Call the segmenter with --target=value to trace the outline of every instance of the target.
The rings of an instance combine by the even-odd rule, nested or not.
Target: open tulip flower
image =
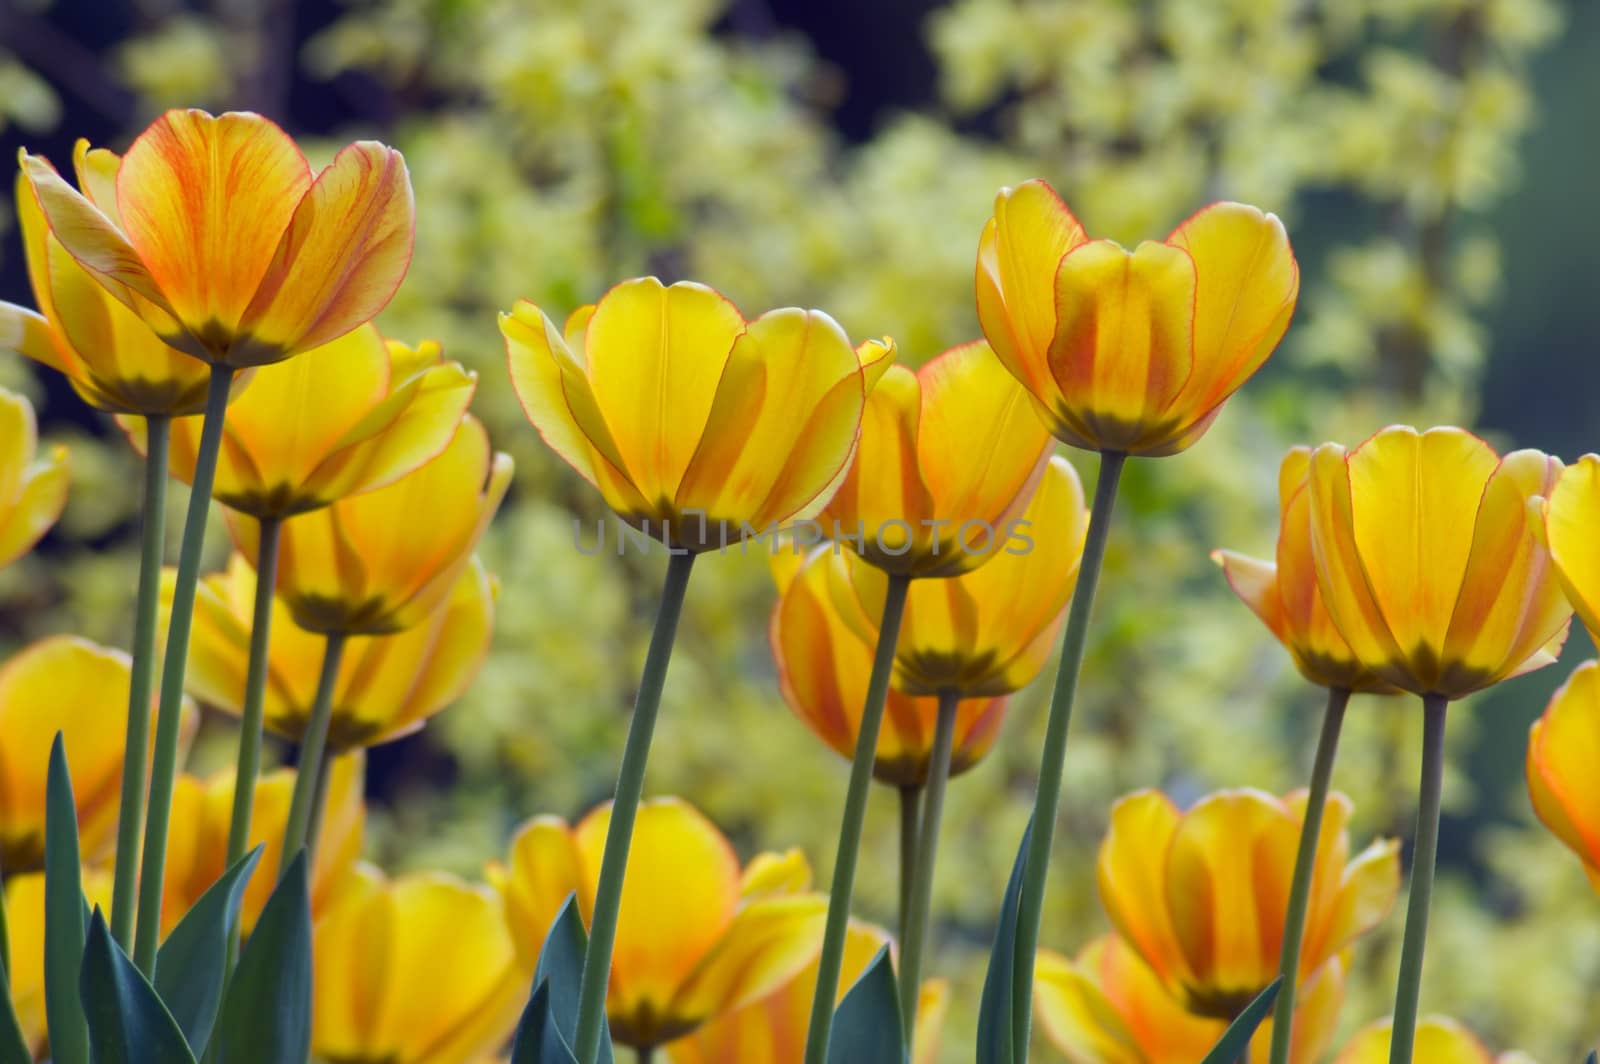
[[[106,150],[78,149],[80,192],[39,156],[21,153],[22,169],[52,236],[92,280],[142,319],[165,343],[198,359],[239,369],[275,362],[335,339],[374,317],[394,294],[411,260],[414,208],[409,179],[401,154],[375,142],[357,142],[342,149],[330,165],[315,175],[292,138],[258,114],[176,110],[165,113],[141,134],[121,158]],[[100,305],[86,298],[59,308],[65,318]]]
[[[327,743],[333,752],[390,741],[414,731],[461,696],[474,680],[486,657],[493,632],[495,589],[479,560],[473,558],[445,599],[420,623],[391,635],[352,638],[345,644],[334,694]],[[240,556],[234,556],[226,570],[203,579],[198,593],[186,683],[191,694],[200,702],[237,716],[243,712],[256,573]],[[269,652],[263,714],[268,728],[292,740],[301,741],[312,712],[322,661],[324,639],[292,624],[282,601],[274,601],[273,637]],[[163,583],[163,594],[170,593],[171,580]]]
[[[500,317],[514,389],[529,419],[551,449],[601,492],[607,504],[631,525],[681,548],[703,552],[818,513],[840,485],[856,449],[866,396],[894,357],[892,342],[868,341],[855,350],[838,324],[821,311],[784,308],[747,322],[732,303],[708,287],[684,281],[667,287],[653,276],[620,282],[594,304],[574,311],[561,331],[537,306],[522,300]]]
[[[1004,547],[1010,521],[1019,516],[1046,461],[1051,439],[1032,409],[1027,393],[1001,366],[986,342],[976,341],[946,351],[914,372],[898,365],[889,367],[867,397],[858,452],[837,492],[818,516],[824,534],[857,535],[853,546],[862,557],[881,570],[923,577],[948,576],[973,569]]]
[[[42,1061],[50,1059],[45,996],[45,875],[39,871],[13,874],[10,869],[4,879],[3,900],[7,941],[0,944],[0,959],[6,962],[4,983],[9,991],[12,1005],[24,1046],[32,1054],[28,1059]],[[85,897],[91,905],[106,909],[110,903],[112,887],[110,872],[93,867],[82,869],[82,885]],[[26,1064],[9,1060],[6,1064]]]
[[[1571,614],[1528,504],[1549,495],[1563,469],[1558,459],[1529,449],[1499,457],[1485,442],[1457,428],[1414,429],[1397,425],[1381,431],[1353,450],[1325,443],[1312,454],[1310,470],[1311,534],[1319,584],[1326,608],[1357,658],[1375,675],[1404,691],[1453,699],[1553,662],[1565,639]]]
[[[1587,454],[1561,472],[1545,506],[1545,537],[1552,562],[1569,600],[1596,642],[1600,644],[1600,538],[1595,533],[1600,527],[1600,455]]]
[[[1134,950],[1115,933],[1092,941],[1073,961],[1049,951],[1040,952],[1036,966],[1034,1010],[1048,1039],[1074,1064],[1191,1064],[1204,1058],[1228,1027],[1225,1020],[1192,1012],[1168,990]],[[1295,1014],[1291,1064],[1315,1064],[1331,1044],[1344,996],[1344,969],[1341,960],[1334,957],[1309,977]],[[1270,1019],[1253,1037],[1247,1060],[1265,1062],[1272,1029]]]
[[[314,932],[314,992],[312,1049],[315,1059],[390,1064],[465,1064],[489,1059],[508,1039],[527,995],[498,901],[490,890],[435,872],[388,879],[371,866],[358,866],[317,922]]]
[[[1594,888],[1600,892],[1600,777],[1595,772],[1600,763],[1600,662],[1591,661],[1584,663],[1554,695],[1542,716],[1531,726],[1526,761],[1526,775],[1533,809],[1546,827],[1579,856]]]
[[[680,799],[666,798],[642,802],[636,819],[622,897],[606,1010],[614,1039],[643,1050],[686,1036],[711,1018],[731,1013],[778,990],[815,958],[821,939],[827,899],[809,891],[810,871],[799,854],[759,856],[743,869],[729,842],[711,822]],[[507,864],[490,868],[490,877],[501,893],[526,978],[530,978],[547,930],[566,898],[575,891],[584,919],[588,922],[612,808],[609,802],[590,813],[574,829],[548,816],[528,822],[513,840]]]
[[[1252,789],[1215,792],[1184,813],[1159,791],[1141,791],[1117,801],[1098,858],[1099,894],[1116,929],[1188,1012],[1229,1021],[1277,977],[1285,912],[1303,812],[1302,792],[1280,799]],[[1382,920],[1394,903],[1400,884],[1399,846],[1395,840],[1378,840],[1352,858],[1347,827],[1352,804],[1336,793],[1328,801],[1316,862],[1299,973],[1301,983]]]
[[[1415,1058],[1418,1064],[1503,1064],[1511,1064],[1520,1059],[1519,1055],[1510,1053],[1495,1057],[1471,1031],[1455,1020],[1441,1016],[1431,1016],[1421,1019],[1416,1031]],[[1389,1020],[1381,1020],[1364,1027],[1348,1042],[1335,1059],[1334,1064],[1389,1064],[1391,1024]]]
[[[981,238],[976,269],[977,308],[983,331],[1005,367],[1030,391],[1050,431],[1066,443],[1091,450],[1138,456],[1168,456],[1192,446],[1210,426],[1226,400],[1263,364],[1284,334],[1296,305],[1300,276],[1285,230],[1277,217],[1238,203],[1217,203],[1188,218],[1162,242],[1144,242],[1131,252],[1108,240],[1092,240],[1049,184],[1036,180],[1001,190]]]
[[[68,450],[62,446],[51,447],[44,455],[39,455],[35,416],[31,405],[24,397],[0,388],[0,568],[29,551],[55,523],[65,505],[69,482]]]

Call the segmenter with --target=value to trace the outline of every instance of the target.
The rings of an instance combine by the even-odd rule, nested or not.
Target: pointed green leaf
[[[32,1055],[15,1012],[4,962],[8,954],[0,954],[0,1062],[27,1062],[32,1060]]]
[[[140,971],[113,940],[98,910],[93,914],[82,964],[81,987],[95,1064],[194,1064],[194,1057],[178,1025]]]
[[[201,1053],[207,1045],[220,1003],[229,940],[236,932],[244,891],[263,849],[260,844],[213,883],[167,937],[158,954],[155,985],[161,999],[178,1022],[189,1044]]]
[[[533,986],[548,985],[549,1013],[563,1040],[569,1045],[575,1037],[580,984],[587,945],[587,936],[575,894],[569,894],[551,925],[542,946],[534,977]],[[613,1064],[613,1050],[609,1030],[602,1026],[601,1041],[596,1064]]]
[[[1032,827],[1031,818],[1021,840],[1003,899],[981,997],[975,1064],[1018,1064],[1026,1057],[1019,1054],[1014,1018],[1014,993],[1016,934],[1021,891]]]
[[[45,972],[46,1013],[54,1064],[89,1064],[89,1041],[83,1007],[79,997],[79,974],[85,947],[85,927],[78,831],[75,804],[61,732],[57,733],[52,744],[47,779],[45,849]]]
[[[551,1010],[551,987],[549,981],[538,981],[517,1027],[511,1053],[510,1064],[577,1064],[575,1056],[558,1028]]]
[[[849,990],[837,1009],[827,1055],[827,1064],[879,1064],[904,1063],[908,1058],[908,1047],[901,1020],[897,982],[886,946],[881,949],[862,975]]]
[[[310,1051],[312,992],[312,944],[306,852],[302,849],[288,868],[264,908],[242,952],[226,994],[215,1039],[216,1064],[305,1064]]]
[[[1206,1056],[1200,1064],[1231,1064],[1245,1057],[1249,1044],[1259,1026],[1267,1018],[1282,983],[1281,976],[1267,986],[1240,1014],[1229,1026],[1219,1041]]]

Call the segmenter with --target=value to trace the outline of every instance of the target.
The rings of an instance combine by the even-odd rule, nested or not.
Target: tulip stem
[[[213,363],[211,369],[199,443],[181,541],[162,672],[138,891],[138,908],[134,952],[135,963],[147,978],[153,979],[160,936],[165,863],[182,716],[190,632],[212,490],[234,370],[226,364]]]
[[[326,635],[324,653],[314,703],[301,743],[290,807],[285,826],[279,873],[281,879],[301,849],[307,849],[307,865],[311,862],[315,839],[314,819],[317,813],[317,793],[326,786],[320,780],[325,775],[323,765],[335,691],[346,638],[343,632],[331,632]]]
[[[1448,700],[1441,694],[1424,695],[1424,733],[1416,835],[1412,861],[1412,875],[1395,1002],[1389,1064],[1411,1064],[1419,1009],[1423,958],[1436,862],[1442,793],[1445,723]]]
[[[915,1024],[923,952],[929,932],[931,897],[945,791],[949,778],[955,728],[960,699],[959,691],[947,688],[939,691],[937,717],[926,792],[920,822],[910,914],[907,920],[906,936],[902,941],[902,962],[900,976],[900,999],[903,1029],[908,1037]]]
[[[1290,1056],[1300,958],[1323,816],[1345,712],[1351,693],[1348,688],[1334,687],[1328,690],[1328,700],[1313,766],[1287,908],[1280,955],[1279,974],[1283,977],[1276,1002],[1269,1064],[1287,1064]]]
[[[260,518],[252,622],[230,826],[224,868],[230,868],[244,856],[251,828],[254,794],[259,771],[263,730],[265,690],[268,672],[271,622],[282,521],[277,518]]]
[[[917,851],[917,841],[923,784],[900,786],[899,791],[899,862],[898,939],[903,944],[907,939],[907,922],[911,905],[911,898]]]
[[[1013,976],[1012,1021],[1015,1046],[1029,1045],[1033,976],[1046,885],[1064,769],[1064,759],[1075,694],[1084,655],[1093,600],[1104,559],[1118,487],[1127,455],[1119,452],[1102,452],[1100,469],[1066,627],[1047,724],[1020,897]]]
[[[146,416],[146,455],[141,513],[141,551],[134,625],[128,708],[119,811],[111,917],[112,935],[125,951],[131,947],[135,927],[137,878],[149,752],[150,726],[165,528],[165,507],[171,418],[165,415]]]
[[[903,574],[889,574],[878,637],[849,780],[833,876],[823,942],[818,961],[818,977],[813,999],[804,1060],[806,1064],[827,1064],[831,1031],[847,933],[854,879],[879,736],[910,578]]]
[[[577,1064],[596,1064],[605,1016],[605,1002],[624,878],[655,724],[684,599],[695,556],[686,552],[671,555],[640,681],[621,764],[599,873],[589,937],[580,983],[574,1049]]]

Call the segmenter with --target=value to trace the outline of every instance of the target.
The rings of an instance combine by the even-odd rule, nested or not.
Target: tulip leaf
[[[1200,1064],[1232,1064],[1246,1056],[1249,1045],[1259,1026],[1267,1018],[1283,981],[1280,976],[1259,993],[1229,1026],[1220,1039]]]
[[[577,1064],[575,1056],[556,1024],[551,1008],[551,984],[546,980],[537,983],[517,1027],[511,1053],[510,1064]]]
[[[95,1064],[193,1064],[195,1057],[179,1026],[142,973],[113,940],[98,909],[92,916],[80,981]]]
[[[215,1064],[305,1064],[310,1051],[312,995],[312,949],[307,856],[302,849],[283,875],[267,903],[243,949],[223,1003],[215,1047]]]
[[[535,989],[548,984],[549,1015],[567,1046],[575,1039],[580,985],[587,946],[587,936],[575,894],[569,894],[548,931],[540,952],[533,983]],[[613,1064],[613,1051],[609,1030],[602,1025],[601,1041],[596,1064]]]
[[[8,953],[0,953],[0,1061],[31,1061],[32,1054],[22,1030],[12,1001],[6,964]]]
[[[47,778],[45,849],[45,938],[44,977],[47,1025],[51,1034],[52,1060],[57,1064],[89,1064],[89,1036],[79,991],[79,974],[84,956],[86,925],[75,802],[61,732],[57,732],[52,743]]]
[[[1004,895],[980,1002],[975,1064],[1017,1064],[1025,1059],[1025,1046],[1019,1048],[1014,999],[1016,936],[1021,892],[1032,828],[1031,818],[1021,841]]]
[[[236,934],[243,894],[263,850],[259,845],[213,883],[167,937],[158,954],[155,985],[161,999],[177,1021],[189,1044],[198,1052],[204,1051],[219,1009],[230,937]]]
[[[832,1035],[828,1048],[827,1064],[886,1064],[908,1060],[908,1049],[901,1021],[897,983],[889,957],[889,950],[887,946],[881,948],[866,970],[850,989],[836,1010]]]

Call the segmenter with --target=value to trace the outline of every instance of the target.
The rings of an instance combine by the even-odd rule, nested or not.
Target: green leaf
[[[1280,977],[1266,987],[1240,1014],[1229,1026],[1219,1041],[1206,1056],[1200,1064],[1232,1064],[1244,1057],[1250,1042],[1259,1026],[1267,1017],[1283,981]]]
[[[158,954],[155,985],[159,996],[178,1022],[188,1042],[199,1054],[208,1043],[220,1004],[230,936],[235,935],[244,892],[263,849],[259,845],[214,882],[167,937]]]
[[[547,980],[537,983],[517,1027],[509,1064],[577,1064],[575,1056],[558,1028],[551,1011],[551,986]]]
[[[1014,992],[1016,935],[1021,891],[1032,827],[1031,818],[1021,840],[1004,896],[980,1001],[975,1064],[1020,1064],[1026,1056],[1019,1056],[1014,1018]]]
[[[312,994],[311,922],[306,853],[302,848],[288,868],[264,908],[242,952],[224,1001],[216,1037],[216,1064],[305,1064],[310,1051]]]
[[[569,894],[548,931],[541,950],[533,981],[535,989],[548,984],[549,1013],[563,1041],[570,1046],[575,1037],[580,986],[587,945],[587,936],[575,894]],[[603,1024],[597,1064],[613,1064],[613,1049],[609,1031]]]
[[[58,731],[52,743],[47,780],[45,851],[45,976],[46,1012],[54,1064],[89,1064],[89,1037],[79,990],[79,975],[85,948],[85,911],[75,805],[62,734]]]
[[[850,989],[836,1010],[832,1036],[829,1042],[827,1064],[886,1064],[908,1060],[908,1047],[901,1021],[897,983],[889,957],[889,950],[886,946],[881,948],[864,973]]]
[[[140,971],[113,940],[98,909],[92,917],[85,953],[82,961],[81,992],[86,1011],[95,1064],[193,1064],[195,1058],[178,1025]]]
[[[0,954],[0,1061],[28,1062],[32,1060],[32,1054],[22,1031],[12,1002],[8,976],[5,967],[5,959],[9,954]]]

